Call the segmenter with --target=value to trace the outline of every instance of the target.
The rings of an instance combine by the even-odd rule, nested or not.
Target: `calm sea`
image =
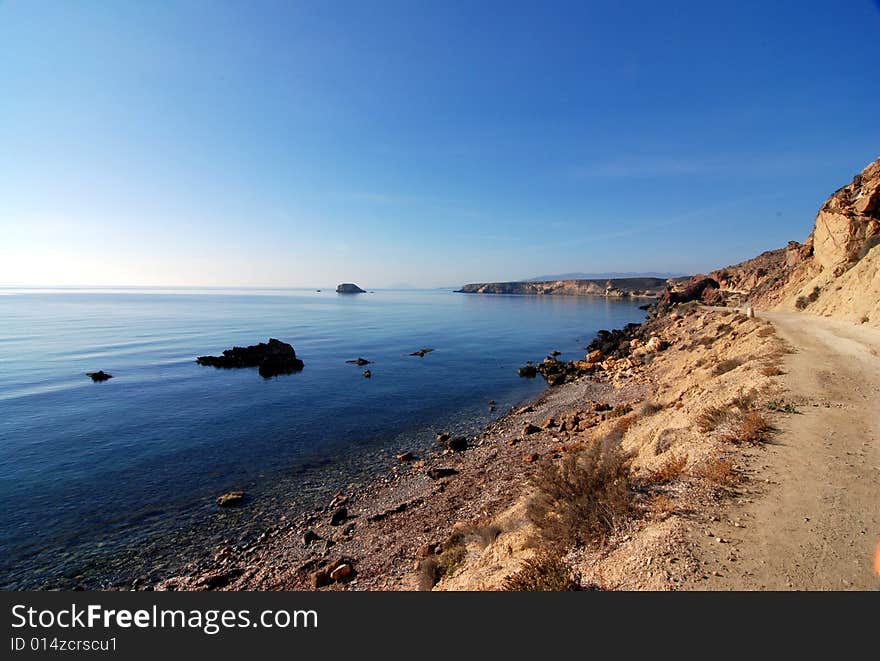
[[[124,585],[140,574],[156,579],[174,572],[186,559],[219,542],[244,539],[281,515],[308,506],[391,465],[396,451],[427,446],[438,429],[469,433],[546,387],[542,380],[519,379],[516,368],[555,349],[566,359],[577,357],[597,330],[644,319],[637,302],[607,301],[601,298],[484,296],[438,291],[385,291],[345,297],[331,290],[50,290],[0,289],[0,589]],[[265,380],[254,369],[222,370],[196,365],[194,357],[271,338],[290,342],[306,365],[303,372]],[[244,508],[219,509],[214,501],[221,492],[244,489],[250,498]],[[346,361],[360,356],[371,360],[372,380]],[[115,375],[105,383],[93,383],[83,373],[99,369]],[[436,349],[422,358],[407,355],[423,346]]]

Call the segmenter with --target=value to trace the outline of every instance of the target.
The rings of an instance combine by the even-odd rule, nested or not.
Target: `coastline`
[[[715,310],[692,305],[681,306],[682,312],[650,318],[635,331],[636,335],[664,337],[670,347],[650,353],[637,338],[627,356],[607,359],[597,374],[549,388],[532,402],[506,414],[468,441],[468,449],[458,452],[436,446],[413,460],[390,465],[362,488],[343,490],[324,506],[288,520],[284,517],[249,544],[219,547],[209,562],[190,566],[186,572],[147,588],[162,590],[335,590],[496,589],[542,546],[523,513],[538,468],[594,441],[616,433],[622,446],[635,455],[633,470],[641,484],[631,517],[600,549],[584,549],[569,563],[578,567],[582,584],[596,584],[605,589],[675,589],[683,579],[669,573],[613,569],[645,561],[641,556],[662,547],[677,557],[686,557],[683,511],[691,518],[705,516],[738,487],[733,484],[719,484],[704,475],[705,467],[721,460],[731,463],[731,472],[744,479],[750,459],[746,448],[701,435],[692,425],[669,424],[670,420],[697,416],[707,403],[698,372],[713,373],[730,355],[757,348],[756,355],[717,377],[726,383],[714,396],[768,398],[781,390],[770,367],[781,358],[783,348],[768,324],[732,310]],[[462,539],[463,559],[434,585],[426,585],[424,566],[452,539]],[[685,449],[688,463],[666,484],[650,486],[650,476]],[[678,503],[664,515],[655,515],[650,508],[661,498]],[[426,474],[436,468],[453,469],[456,473],[434,480]],[[346,565],[342,579],[330,579],[331,572]],[[701,576],[696,562],[681,563]],[[667,438],[670,427],[681,438]]]

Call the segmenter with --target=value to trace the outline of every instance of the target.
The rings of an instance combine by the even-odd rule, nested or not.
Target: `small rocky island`
[[[297,357],[294,348],[289,344],[273,338],[267,342],[245,347],[235,347],[223,351],[222,356],[201,356],[196,359],[198,364],[220,368],[235,368],[258,367],[260,375],[266,379],[281,374],[286,374],[303,370],[304,362]]]
[[[336,292],[342,294],[354,294],[365,293],[367,292],[355,284],[351,283],[342,283],[337,286]]]

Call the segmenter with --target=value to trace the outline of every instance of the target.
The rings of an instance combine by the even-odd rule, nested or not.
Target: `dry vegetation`
[[[539,532],[543,541],[553,548],[562,549],[572,545],[601,545],[607,537],[628,515],[632,501],[630,466],[631,459],[614,443],[596,441],[583,450],[566,455],[559,464],[547,463],[542,466],[534,481],[536,492],[527,508],[528,518]]]
[[[520,569],[515,573],[505,578],[502,587],[505,591],[528,591],[532,592],[563,591],[573,591],[579,589],[579,584],[571,577],[571,571],[558,554],[552,552],[544,551],[525,561]]]

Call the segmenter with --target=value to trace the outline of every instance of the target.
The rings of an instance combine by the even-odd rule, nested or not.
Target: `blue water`
[[[427,446],[440,428],[469,433],[545,388],[543,381],[519,379],[515,368],[556,348],[569,360],[579,355],[596,331],[643,319],[637,302],[606,301],[602,298],[484,296],[438,291],[382,291],[354,296],[310,290],[0,290],[0,537],[0,588],[120,585],[141,573],[155,579],[174,571],[186,554],[245,533],[390,465],[396,451]],[[254,369],[222,370],[196,365],[194,357],[271,338],[290,342],[306,365],[302,372],[265,380]],[[244,508],[220,511],[213,499],[229,489],[246,489],[250,499]],[[360,356],[371,360],[372,379],[364,379],[361,368],[344,362]],[[103,369],[115,377],[104,383],[92,383],[83,373]],[[422,358],[407,355],[423,346],[436,350]],[[499,402],[495,413],[486,405],[490,399]]]

